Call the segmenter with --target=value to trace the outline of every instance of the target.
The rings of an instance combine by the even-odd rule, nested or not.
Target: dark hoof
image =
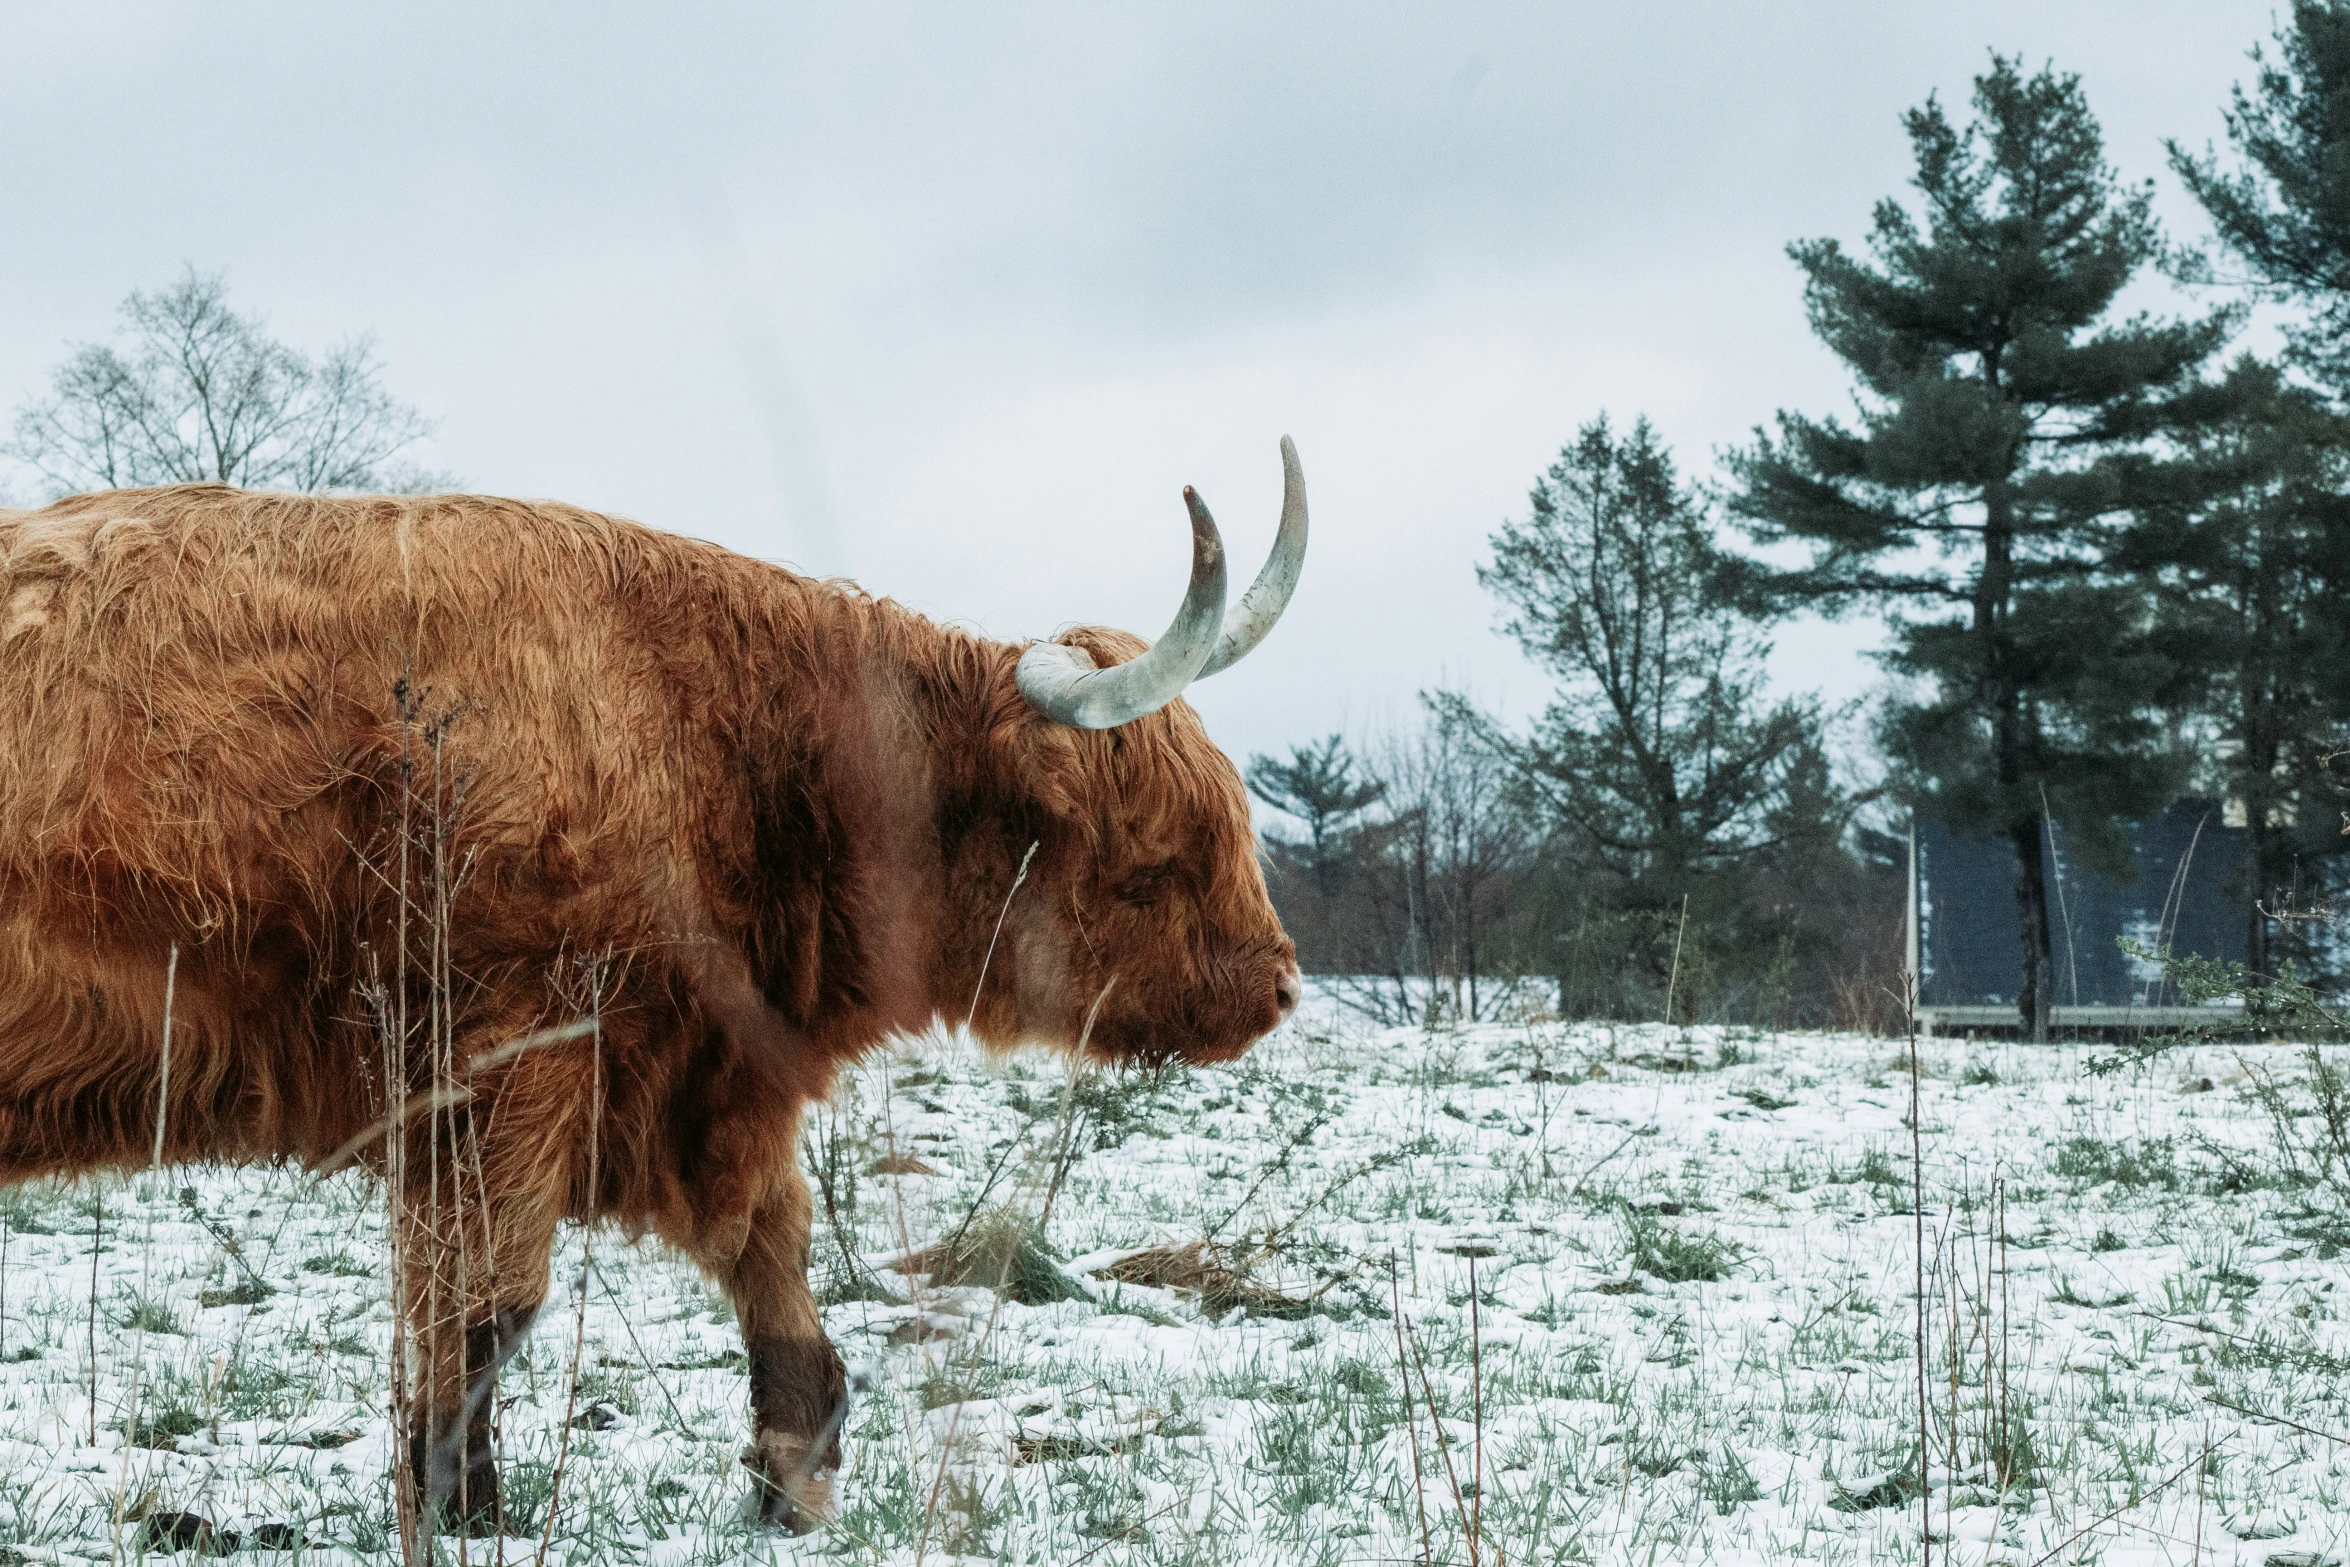
[[[438,1531],[477,1539],[498,1534],[501,1511],[497,1466],[485,1447],[479,1447],[460,1470],[459,1454],[453,1442],[428,1445],[420,1436],[411,1439],[411,1464],[425,1518],[433,1519]]]
[[[437,1519],[439,1532],[471,1538],[489,1538],[498,1534],[502,1515],[498,1480],[495,1467],[484,1466],[468,1472],[461,1490],[435,1499],[437,1505],[428,1510]]]
[[[304,1547],[305,1537],[299,1525],[284,1523],[265,1523],[255,1526],[247,1543],[250,1549],[258,1551],[299,1551]]]
[[[805,1439],[765,1431],[740,1456],[741,1463],[753,1473],[755,1483],[751,1500],[757,1525],[806,1536],[830,1523],[835,1515],[833,1487],[836,1470],[811,1462],[811,1444]]]
[[[217,1537],[211,1521],[193,1513],[173,1511],[150,1514],[144,1521],[141,1542],[144,1549],[156,1551],[175,1551],[188,1550],[211,1551],[234,1547]]]

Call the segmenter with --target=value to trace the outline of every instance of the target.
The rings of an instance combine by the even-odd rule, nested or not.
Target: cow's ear
[[[1078,822],[1084,815],[1084,746],[1088,734],[1031,714],[1006,737],[1010,754],[1010,772],[1025,803],[1046,816],[1064,823]]]

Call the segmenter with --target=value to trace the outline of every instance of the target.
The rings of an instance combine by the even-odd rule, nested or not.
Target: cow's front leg
[[[841,1462],[840,1429],[847,1411],[844,1365],[825,1335],[807,1280],[812,1207],[805,1181],[794,1171],[781,1175],[768,1202],[752,1210],[740,1251],[729,1260],[705,1259],[725,1287],[739,1319],[749,1366],[753,1440],[742,1459],[755,1477],[760,1522],[805,1533],[831,1519],[834,1480]]]

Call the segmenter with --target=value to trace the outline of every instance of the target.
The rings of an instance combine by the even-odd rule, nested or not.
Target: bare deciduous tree
[[[383,388],[371,340],[354,336],[314,359],[266,334],[262,319],[230,308],[224,274],[190,270],[167,289],[134,291],[123,303],[121,344],[82,343],[53,374],[49,393],[20,407],[7,452],[40,474],[54,492],[207,481],[309,492],[339,490],[422,492],[447,481],[402,459],[434,424]]]

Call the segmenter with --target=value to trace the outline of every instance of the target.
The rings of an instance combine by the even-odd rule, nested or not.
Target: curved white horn
[[[1224,619],[1226,576],[1223,546],[1211,514],[1192,488],[1183,491],[1191,519],[1193,554],[1190,582],[1183,602],[1167,631],[1145,653],[1123,664],[1097,669],[1083,650],[1058,643],[1036,643],[1023,654],[1015,671],[1020,694],[1044,717],[1076,728],[1109,729],[1155,711],[1175,699],[1200,672],[1215,648]]]
[[[1226,617],[1215,647],[1197,678],[1212,676],[1249,653],[1270,631],[1283,612],[1295,588],[1302,569],[1308,534],[1307,506],[1301,467],[1292,440],[1286,434],[1279,443],[1284,467],[1284,499],[1277,536],[1266,564]]]

